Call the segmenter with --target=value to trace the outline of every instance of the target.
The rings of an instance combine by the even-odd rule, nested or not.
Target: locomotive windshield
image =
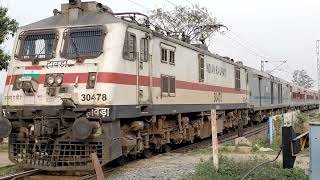
[[[105,33],[102,27],[92,27],[88,28],[76,28],[70,29],[65,32],[64,39],[64,44],[61,56],[68,59],[75,59],[80,57],[85,58],[95,58],[99,56],[103,51],[103,42],[105,34]]]
[[[56,45],[57,41],[57,33],[54,31],[28,31],[21,34],[20,33],[19,40],[20,46],[19,50],[16,55],[20,60],[33,60],[37,59],[38,60],[49,59],[53,58]]]

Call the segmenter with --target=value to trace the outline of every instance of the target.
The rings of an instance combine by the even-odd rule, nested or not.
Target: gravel
[[[163,154],[147,159],[140,160],[138,161],[132,162],[120,168],[114,172],[112,174],[110,177],[106,177],[107,179],[116,180],[151,180],[149,179],[156,180],[175,180],[186,179],[186,177],[194,173],[194,167],[202,160],[209,158],[209,155],[196,155],[188,154],[170,153]]]

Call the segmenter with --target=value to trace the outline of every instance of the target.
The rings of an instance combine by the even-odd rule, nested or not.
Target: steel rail
[[[32,170],[21,172],[15,174],[7,175],[9,176],[0,177],[0,180],[8,180],[20,178],[26,177],[40,172],[44,170],[34,169]]]

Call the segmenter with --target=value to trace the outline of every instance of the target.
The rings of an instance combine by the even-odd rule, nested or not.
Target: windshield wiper
[[[32,61],[32,64],[35,65],[39,63],[39,58],[40,60],[39,55],[43,55],[41,53],[46,49],[45,45],[40,52],[36,54],[35,55],[34,53],[35,57]]]
[[[74,48],[76,55],[76,59],[80,58],[80,54],[79,53],[78,48],[73,39],[70,37],[70,40]]]

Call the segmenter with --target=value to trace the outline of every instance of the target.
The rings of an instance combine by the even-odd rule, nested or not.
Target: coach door
[[[261,84],[262,78],[260,77],[258,77],[258,81],[259,91],[259,105],[261,108],[262,104],[262,82]]]
[[[140,38],[139,44],[140,46],[139,51],[139,55],[137,63],[137,78],[138,86],[137,91],[138,89],[137,95],[139,104],[143,105],[145,104],[146,105],[151,104],[152,100],[151,90],[152,88],[152,76],[151,74],[152,64],[150,52],[150,39],[147,35],[144,37]]]

